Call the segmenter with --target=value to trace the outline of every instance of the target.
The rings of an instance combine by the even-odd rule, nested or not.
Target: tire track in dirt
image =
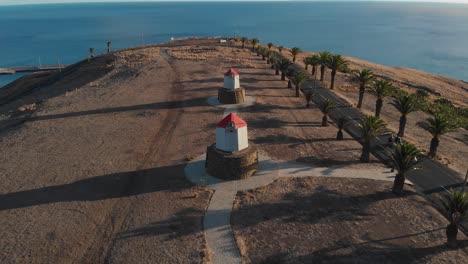
[[[132,220],[131,216],[136,207],[133,205],[139,202],[140,198],[136,196],[130,196],[138,192],[138,190],[145,188],[146,184],[143,180],[147,177],[133,177],[126,180],[126,186],[122,191],[122,197],[128,196],[126,199],[120,199],[115,201],[112,206],[113,208],[106,221],[102,222],[101,235],[97,235],[94,241],[89,247],[82,259],[81,263],[87,263],[90,259],[94,263],[111,263],[112,250],[117,240],[116,235],[130,226]],[[179,92],[183,87],[178,83],[179,73],[172,63],[172,59],[165,56],[165,51],[161,51],[161,56],[172,70],[173,74],[173,82],[169,99],[168,112],[163,122],[167,126],[162,126],[155,134],[140,164],[135,171],[145,170],[150,166],[158,164],[161,157],[162,151],[169,145],[175,129],[178,124],[183,112],[181,99],[183,93]],[[142,174],[149,172],[140,172]]]

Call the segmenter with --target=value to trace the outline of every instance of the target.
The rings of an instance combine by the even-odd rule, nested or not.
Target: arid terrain
[[[238,193],[231,221],[242,256],[245,263],[464,263],[468,257],[468,249],[449,250],[444,244],[446,220],[422,198],[409,189],[404,196],[398,197],[390,193],[391,183],[373,180],[359,179],[348,179],[308,177],[309,178],[282,179],[262,188]],[[464,244],[468,242],[463,236]]]
[[[242,86],[247,90],[247,95],[256,97],[256,105],[238,110],[238,114],[249,123],[249,140],[257,145],[261,153],[276,159],[305,163],[317,166],[383,166],[374,158],[371,164],[359,164],[361,145],[347,134],[342,142],[335,139],[337,130],[332,123],[328,128],[320,126],[322,115],[316,107],[306,108],[304,97],[298,98],[264,61],[249,50],[229,45],[218,45],[217,40],[202,39],[182,41],[115,52],[73,65],[59,73],[43,73],[26,76],[0,90],[0,234],[0,263],[208,263],[211,255],[205,244],[202,221],[212,193],[209,189],[197,187],[185,179],[184,168],[188,161],[206,152],[206,147],[215,141],[215,124],[223,117],[223,109],[208,105],[207,98],[217,95],[218,88],[222,86],[224,72],[232,67],[239,71]],[[442,138],[441,155],[461,167],[468,146],[452,139],[452,133]],[[350,195],[365,195],[385,189],[387,185],[369,183],[368,188],[348,190]],[[379,239],[394,235],[428,231],[408,228],[375,235],[372,239]],[[440,215],[431,208],[420,212],[420,218],[437,219],[438,228],[445,223]],[[432,244],[407,244],[414,247],[429,246],[438,252],[443,246],[440,230]],[[337,193],[347,194],[348,185],[335,180],[329,187]],[[274,183],[272,194],[264,202],[277,202],[281,197]],[[417,122],[410,117],[408,137],[418,139],[419,130],[413,130],[410,123]],[[311,178],[310,187],[303,190],[312,194],[318,188]],[[384,105],[384,119],[398,118],[386,112],[391,106]],[[406,208],[413,208],[420,198],[410,199]],[[346,76],[339,74],[339,87],[346,87],[341,82]],[[371,109],[372,101],[367,95],[366,108]],[[450,256],[466,256],[455,250]],[[343,88],[336,91],[350,97]],[[396,222],[407,218],[390,218]]]

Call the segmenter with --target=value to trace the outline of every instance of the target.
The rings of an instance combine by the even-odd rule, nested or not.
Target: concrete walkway
[[[361,178],[388,181],[394,181],[394,173],[389,173],[388,169],[381,167],[365,169],[361,169],[341,167],[312,167],[302,164],[285,162],[274,160],[262,155],[259,156],[259,168],[257,173],[248,179],[231,181],[225,181],[208,175],[205,170],[205,161],[206,155],[203,154],[190,162],[185,168],[185,175],[192,183],[209,188],[215,191],[213,195],[203,221],[206,242],[212,253],[212,261],[214,264],[223,263],[241,263],[241,258],[233,233],[230,223],[230,218],[234,200],[238,191],[253,189],[267,185],[280,178],[295,177],[306,177],[311,176],[326,177]]]

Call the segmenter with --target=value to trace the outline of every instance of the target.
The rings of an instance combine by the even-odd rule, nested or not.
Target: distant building
[[[239,89],[240,87],[240,81],[239,74],[238,72],[231,68],[224,74],[224,88],[227,89]]]
[[[231,113],[225,117],[217,124],[216,131],[216,148],[223,151],[230,152],[239,151],[244,149],[248,147],[248,140],[247,123],[235,114]]]

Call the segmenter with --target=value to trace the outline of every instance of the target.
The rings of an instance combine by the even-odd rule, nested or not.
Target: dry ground
[[[307,178],[282,179],[262,188],[238,193],[231,219],[237,241],[242,253],[245,263],[463,263],[468,262],[468,242],[464,236],[459,234],[459,239],[463,240],[461,249],[451,250],[445,246],[445,226],[449,222],[421,197],[409,189],[404,196],[398,197],[391,193],[391,183],[362,179],[346,179],[315,177]]]
[[[155,263],[192,263],[203,262],[208,258],[201,229],[202,217],[211,195],[209,191],[193,187],[184,177],[183,170],[187,159],[202,154],[214,140],[216,122],[222,118],[223,109],[210,106],[206,103],[208,97],[215,96],[223,81],[223,74],[230,66],[238,69],[248,95],[257,95],[259,106],[242,110],[240,115],[250,122],[250,137],[262,151],[276,158],[307,161],[323,164],[319,159],[334,159],[338,162],[354,162],[359,155],[360,145],[351,139],[340,142],[333,140],[337,129],[319,127],[314,124],[322,117],[317,109],[305,109],[303,98],[296,98],[260,58],[245,50],[220,47],[194,45],[189,47],[174,47],[166,52],[157,47],[131,50],[100,57],[64,73],[59,79],[36,85],[32,92],[1,107],[0,162],[1,166],[0,207],[0,224],[3,236],[0,240],[0,263],[73,263]],[[207,58],[179,57],[195,49],[203,49]],[[34,85],[29,76],[13,84],[19,87],[25,82]],[[36,104],[30,110],[17,111],[24,104]],[[93,71],[97,72],[83,80],[83,76]]]
[[[414,93],[417,87],[424,87],[442,95],[440,96],[431,95],[431,99],[441,98],[445,98],[450,100],[459,106],[468,107],[468,83],[443,76],[435,75],[407,68],[385,66],[365,61],[350,57],[346,57],[350,62],[349,68],[354,69],[370,69],[378,76],[392,81],[394,85],[409,92]],[[438,150],[438,159],[443,163],[462,174],[466,174],[466,158],[468,155],[468,133],[464,128],[459,128],[441,137],[441,143]],[[416,124],[425,120],[431,116],[421,111],[408,115],[408,121],[405,133],[405,139],[416,145],[423,151],[428,151],[432,135]],[[358,93],[359,86],[354,82],[349,74],[337,73],[335,81],[335,92],[341,97],[353,105],[357,105]],[[381,116],[384,120],[394,132],[398,131],[400,114],[390,103],[393,99],[387,96],[384,100]],[[363,111],[369,114],[373,114],[375,110],[375,105],[376,97],[367,92],[364,98]],[[303,65],[302,59],[315,53],[305,52],[299,55],[297,61]],[[326,69],[324,81],[325,86],[330,84],[330,71]],[[292,59],[287,49],[282,52]]]
[[[260,57],[253,56],[250,51],[218,46],[215,41],[189,40],[186,47],[180,41],[167,51],[158,47],[129,50],[95,58],[90,62],[83,62],[67,69],[61,74],[28,75],[1,92],[0,122],[0,223],[2,236],[0,240],[0,263],[199,263],[208,260],[202,229],[202,217],[212,194],[207,190],[196,188],[185,179],[183,170],[187,160],[205,152],[207,146],[215,141],[215,123],[222,118],[223,109],[210,106],[206,103],[208,97],[217,95],[217,90],[222,84],[224,71],[231,67],[238,69],[241,75],[241,83],[247,90],[247,94],[257,96],[257,105],[240,111],[239,115],[248,120],[250,140],[259,146],[261,152],[275,158],[327,166],[357,163],[362,146],[347,136],[345,141],[335,141],[336,127],[320,127],[321,114],[316,108],[306,109],[304,98],[297,98]],[[10,101],[15,92],[26,92],[16,100]],[[202,50],[203,58],[190,56]],[[21,109],[21,105],[29,105],[27,110]]]

